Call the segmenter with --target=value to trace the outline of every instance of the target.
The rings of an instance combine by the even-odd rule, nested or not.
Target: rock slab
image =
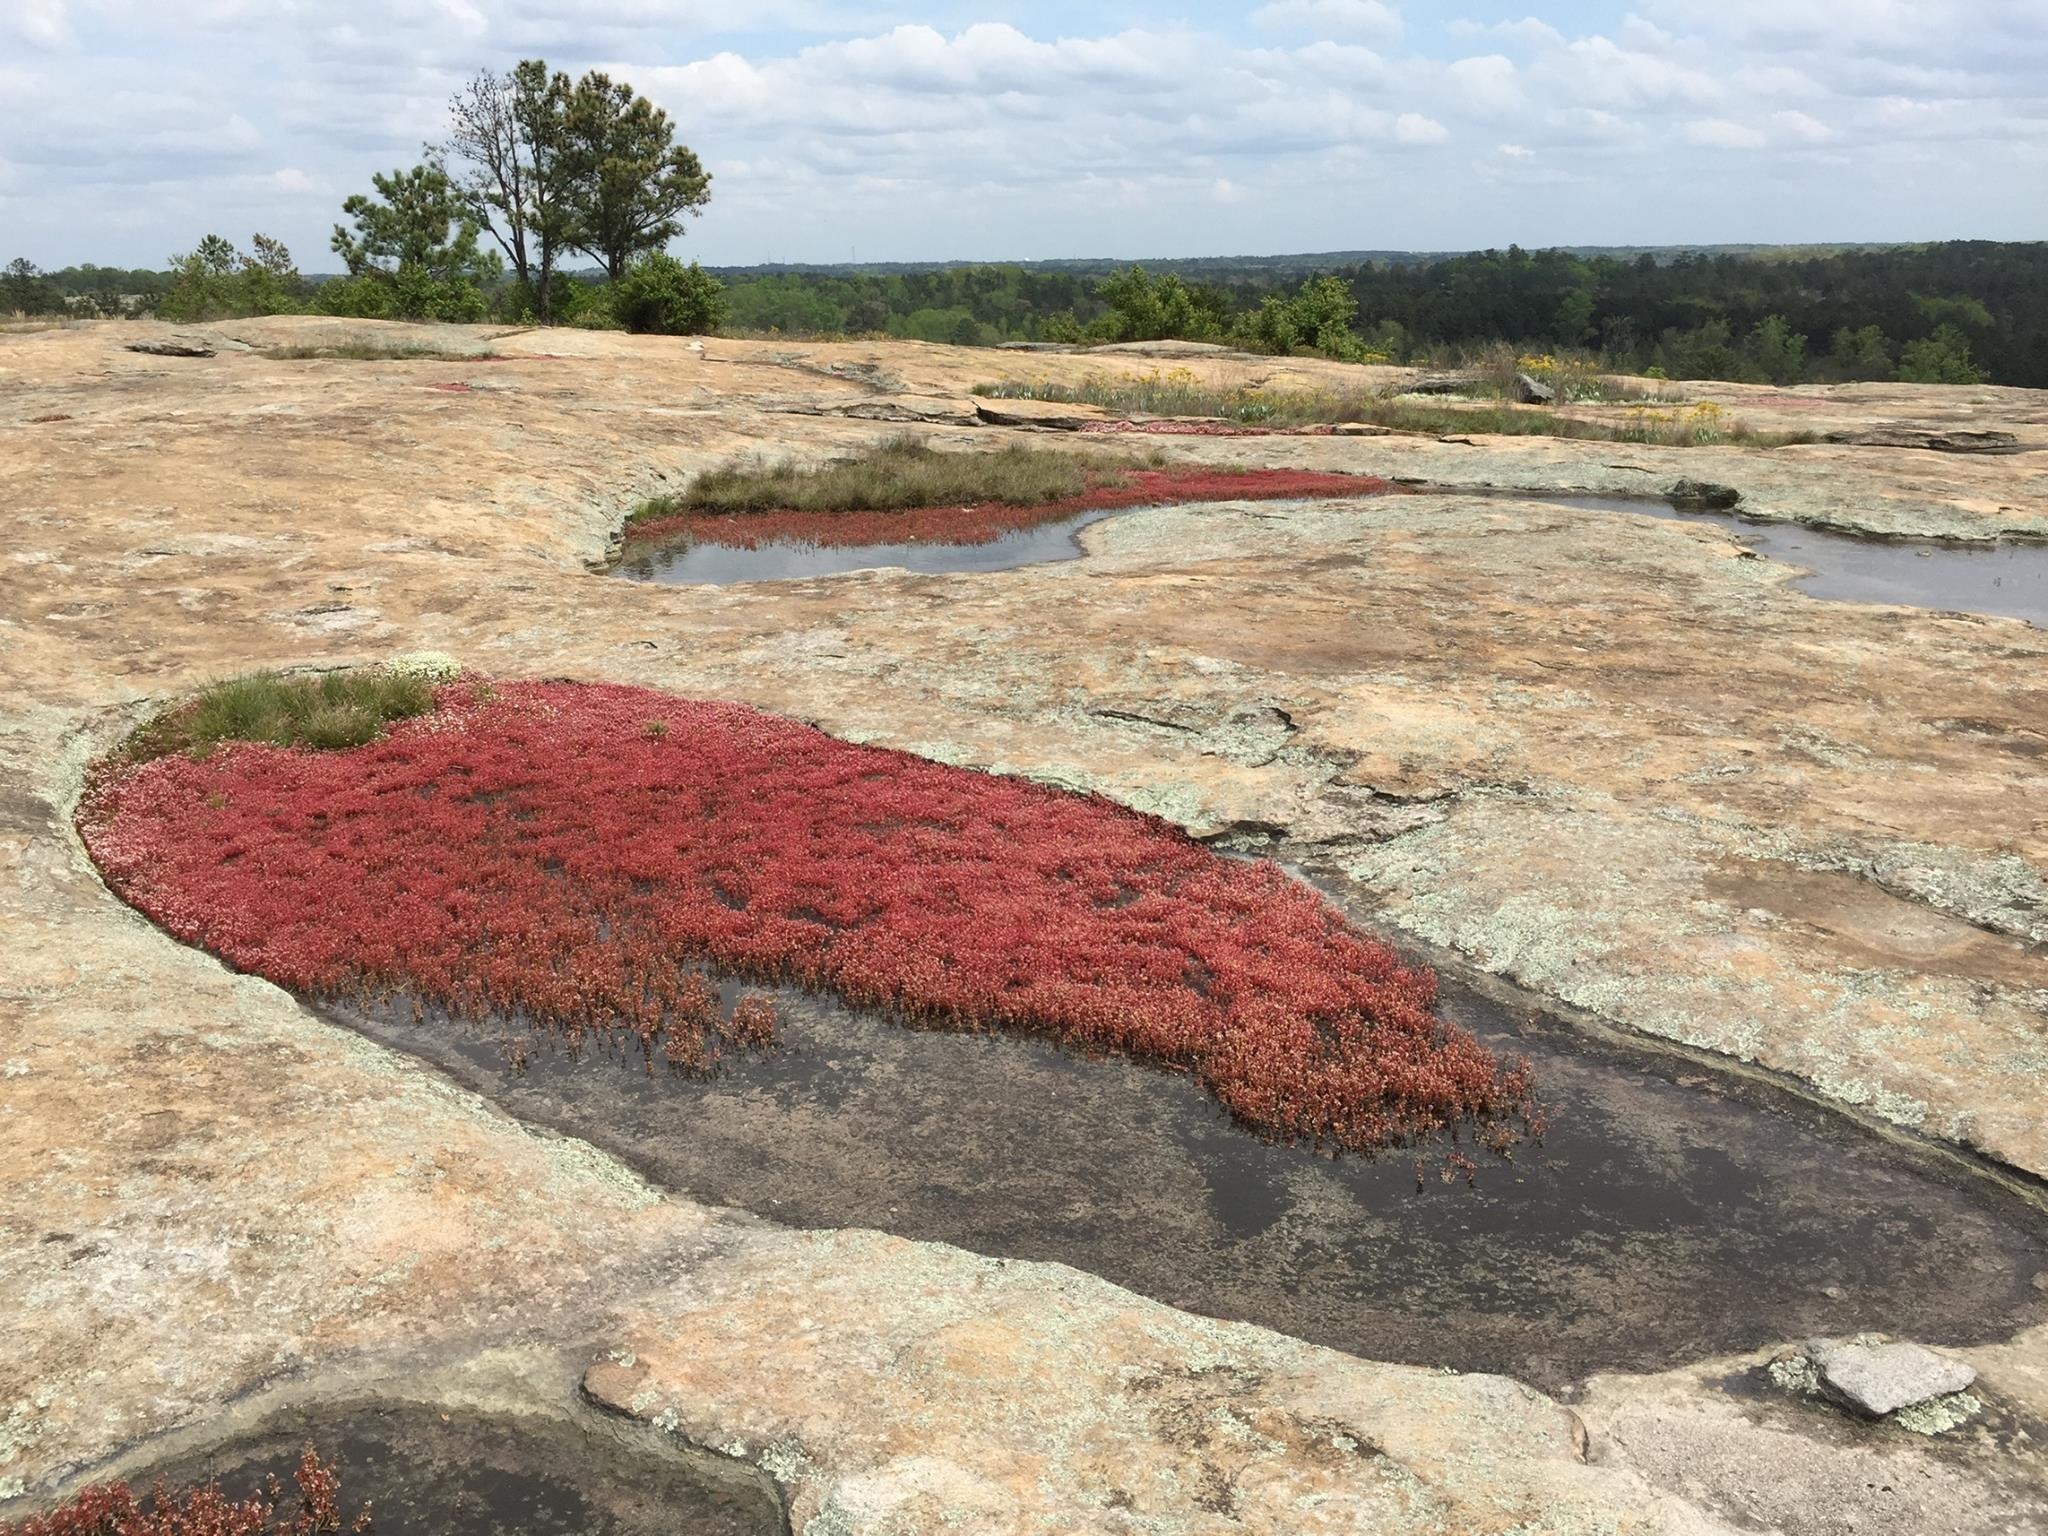
[[[1977,1377],[1973,1367],[1911,1342],[1865,1343],[1853,1342],[1819,1345],[1809,1350],[1824,1389],[1834,1398],[1867,1417],[1882,1418],[1908,1407],[1968,1389]]]
[[[201,339],[184,336],[173,336],[165,339],[150,339],[128,343],[127,350],[142,354],[171,357],[205,358],[216,356],[216,348]]]

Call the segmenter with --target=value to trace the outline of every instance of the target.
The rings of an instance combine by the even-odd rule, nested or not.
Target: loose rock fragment
[[[1968,1364],[1909,1342],[1877,1343],[1852,1342],[1815,1344],[1809,1350],[1824,1390],[1833,1398],[1867,1417],[1881,1418],[1913,1406],[1966,1391],[1976,1380],[1976,1371]]]
[[[216,356],[216,348],[200,338],[184,336],[173,336],[159,340],[147,340],[129,343],[126,350],[138,353],[161,356],[201,358]]]
[[[1741,502],[1741,493],[1733,487],[1683,478],[1673,484],[1665,494],[1673,504],[1681,507],[1720,510],[1732,509]]]

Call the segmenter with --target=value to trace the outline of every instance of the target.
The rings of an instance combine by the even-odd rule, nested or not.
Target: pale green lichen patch
[[[1810,1395],[1818,1392],[1820,1383],[1818,1372],[1812,1360],[1803,1354],[1772,1361],[1768,1368],[1768,1374],[1774,1385],[1784,1391]]]
[[[784,1486],[795,1484],[812,1466],[811,1460],[798,1442],[791,1438],[766,1447],[756,1459],[757,1465]]]
[[[1964,1426],[1983,1412],[1984,1403],[1972,1393],[1965,1391],[1933,1399],[1898,1410],[1893,1416],[1893,1422],[1912,1433],[1930,1437],[1949,1433]]]
[[[396,676],[417,678],[426,681],[436,682],[451,680],[461,674],[463,669],[459,660],[444,652],[425,650],[399,656],[388,664],[387,670]]]

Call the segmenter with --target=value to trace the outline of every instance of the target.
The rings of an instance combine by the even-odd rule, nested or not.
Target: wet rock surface
[[[232,327],[257,352],[173,360],[126,351],[166,329],[119,322],[0,339],[0,681],[0,1280],[0,1513],[52,1497],[126,1446],[211,1422],[264,1381],[340,1399],[373,1370],[428,1357],[460,1370],[519,1346],[581,1356],[520,1390],[556,1402],[580,1373],[620,1413],[759,1467],[821,1533],[933,1527],[952,1511],[966,1530],[1612,1532],[1913,1528],[1999,1533],[2041,1521],[2048,1334],[1968,1263],[1982,1326],[1876,1321],[1977,1368],[1984,1415],[1935,1438],[1808,1404],[1753,1401],[1726,1361],[1597,1378],[1559,1400],[1508,1378],[1385,1364],[1165,1306],[1075,1269],[856,1231],[797,1231],[656,1189],[584,1139],[548,1134],[162,936],[108,898],[67,832],[84,765],[141,715],[218,676],[261,665],[339,665],[430,649],[500,675],[601,677],[750,702],[931,756],[1110,794],[1203,833],[1320,854],[1374,920],[1453,965],[1507,977],[1591,1028],[1670,1043],[1702,1073],[1668,1091],[1707,1098],[1722,1070],[1762,1073],[1834,1112],[2031,1179],[2048,1171],[2040,1103],[2048,1078],[2048,840],[2042,636],[2019,622],[1816,600],[1715,529],[1531,503],[1201,507],[1129,514],[1082,533],[1090,558],[977,576],[870,572],[738,591],[595,577],[627,507],[739,451],[822,459],[907,424],[787,412],[792,402],[965,401],[976,382],[1155,367],[1148,360],[874,345],[806,347],[276,319]],[[1762,430],[2009,432],[2017,453],[1953,454],[1823,443],[1772,451],[1475,438],[1161,439],[1176,462],[1337,469],[1512,491],[1661,494],[1682,478],[1736,489],[1746,516],[1840,531],[1990,542],[2048,531],[2048,409],[2025,390],[1682,388]],[[1180,363],[1205,380],[1377,388],[1398,372],[1195,354]],[[1959,1247],[1917,1226],[1917,1193],[1864,1246],[1913,1256],[1906,1296]],[[1199,1198],[1213,1247],[1292,1241],[1288,1224],[1230,1237],[1186,1144],[1163,1199]],[[446,355],[396,364],[263,355],[367,334]],[[1829,1281],[1802,1333],[1864,1326],[1856,1277]],[[907,428],[965,446],[1008,440],[945,409]],[[1571,1348],[1592,1336],[1590,1301],[1563,1322]],[[1637,1269],[1627,1301],[1639,1319],[1658,1279]],[[2015,1287],[2042,1266],[2012,1251]]]
[[[762,1057],[732,1057],[712,1080],[681,1077],[630,1049],[567,1051],[520,1028],[413,1019],[410,1008],[332,1014],[435,1064],[523,1119],[589,1140],[672,1190],[804,1227],[864,1226],[999,1257],[1058,1261],[1199,1314],[1247,1322],[1372,1358],[1509,1374],[1554,1391],[1599,1370],[1653,1370],[1786,1337],[1893,1327],[1960,1343],[2004,1336],[2018,1320],[2048,1320],[2028,1278],[2048,1257],[2033,1209],[1933,1167],[1914,1168],[1869,1136],[1766,1090],[1757,1100],[1657,1059],[1594,1052],[1469,994],[1452,996],[1445,1011],[1500,1053],[1530,1057],[1551,1118],[1546,1137],[1505,1163],[1483,1156],[1470,1184],[1431,1146],[1366,1162],[1263,1141],[1234,1124],[1184,1078],[1112,1059],[1089,1059],[1033,1040],[912,1030],[787,992],[777,999],[784,1046]]]
[[[286,1491],[287,1510],[299,1455],[310,1445],[341,1479],[343,1516],[351,1522],[367,1505],[376,1536],[775,1536],[787,1529],[779,1499],[762,1479],[709,1457],[681,1455],[547,1419],[481,1415],[465,1409],[363,1401],[278,1413],[253,1434],[139,1469],[127,1479],[138,1491],[161,1479],[169,1489],[216,1482],[230,1498],[247,1498],[275,1478]]]

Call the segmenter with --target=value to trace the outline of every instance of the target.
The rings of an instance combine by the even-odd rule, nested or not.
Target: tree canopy
[[[667,113],[625,85],[593,70],[579,81],[569,101],[565,126],[576,168],[569,191],[574,247],[602,263],[611,281],[619,281],[636,255],[662,250],[682,229],[681,215],[699,213],[710,196],[710,177],[693,151],[674,142],[675,132]]]
[[[667,114],[624,83],[592,70],[577,81],[530,58],[505,75],[486,70],[474,76],[450,102],[451,136],[428,150],[435,164],[452,167],[452,185],[470,216],[501,248],[536,318],[548,323],[566,298],[556,281],[563,251],[581,251],[602,263],[609,281],[620,281],[636,258],[661,251],[682,229],[682,215],[698,213],[709,198],[710,177],[693,151],[675,142],[675,128]]]
[[[478,225],[443,168],[430,163],[371,177],[375,195],[356,194],[342,205],[354,228],[336,224],[331,245],[347,265],[353,286],[339,297],[342,312],[388,314],[399,319],[481,320],[487,308],[480,286],[503,270],[495,254],[480,249]]]

